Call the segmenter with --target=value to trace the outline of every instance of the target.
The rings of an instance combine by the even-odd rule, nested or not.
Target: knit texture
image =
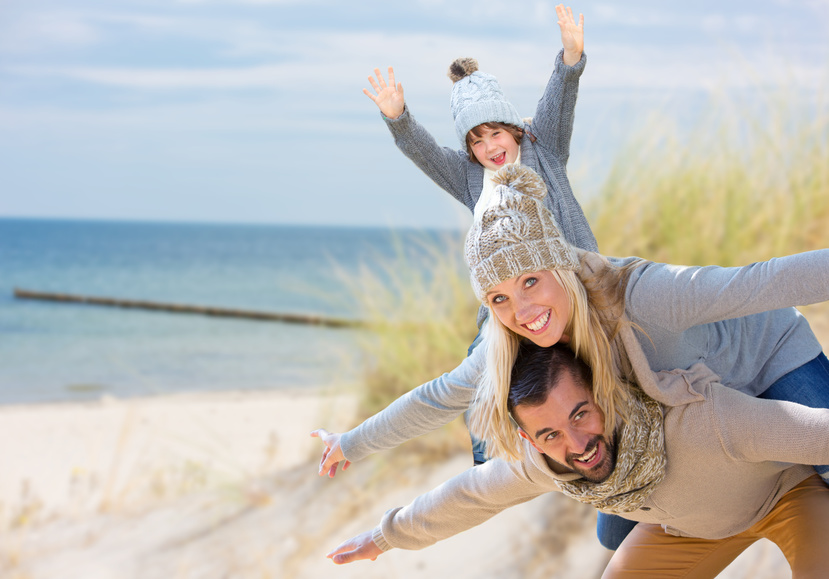
[[[512,164],[499,170],[493,180],[496,184],[495,192],[487,206],[473,223],[466,238],[465,253],[470,272],[470,278],[474,294],[485,304],[487,291],[504,281],[525,273],[549,270],[578,270],[579,262],[572,247],[567,243],[556,224],[552,214],[543,204],[547,189],[542,179],[528,167]]]
[[[581,502],[589,504],[608,513],[622,514],[639,509],[665,476],[666,462],[663,417],[661,406],[637,388],[631,388],[631,403],[628,409],[630,417],[621,427],[617,440],[617,454],[615,467],[608,479],[600,483],[594,483],[584,479],[558,482],[563,493]]]
[[[533,116],[531,124],[522,124],[525,131],[520,148],[521,163],[538,172],[546,182],[549,192],[543,203],[552,211],[566,239],[574,246],[591,251],[598,251],[597,243],[583,212],[570,186],[565,168],[568,158],[580,77],[586,65],[586,54],[577,65],[569,66],[563,64],[563,49],[556,58],[555,70],[550,77]],[[415,119],[407,103],[398,119],[389,119],[380,114],[390,131],[398,148],[435,183],[472,211],[481,194],[484,182],[484,167],[478,163],[470,161],[465,146],[460,150],[440,146],[429,132]]]
[[[466,134],[473,128],[486,122],[501,122],[521,127],[525,124],[513,105],[507,101],[495,76],[479,71],[477,61],[470,58],[459,58],[451,64],[448,75],[454,82],[450,100],[450,108],[454,121],[456,133],[463,149],[467,151]]]

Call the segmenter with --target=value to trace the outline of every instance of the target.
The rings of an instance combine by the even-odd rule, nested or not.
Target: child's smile
[[[483,167],[496,171],[507,164],[514,163],[518,159],[520,148],[515,139],[508,131],[501,129],[493,129],[481,127],[481,137],[475,137],[470,144],[473,154]]]

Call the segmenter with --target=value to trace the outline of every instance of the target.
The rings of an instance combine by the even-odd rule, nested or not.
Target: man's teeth
[[[596,454],[598,450],[598,444],[589,454],[576,459],[577,461],[586,463],[593,459]]]
[[[532,331],[536,331],[542,328],[546,324],[549,319],[550,314],[549,309],[544,315],[532,322],[525,326]]]

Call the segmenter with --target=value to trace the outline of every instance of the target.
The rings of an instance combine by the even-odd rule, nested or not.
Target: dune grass
[[[653,117],[617,156],[607,178],[585,210],[603,253],[610,255],[637,255],[656,261],[693,265],[740,265],[779,256],[829,246],[829,114],[820,103],[805,108],[813,112],[807,115],[796,97],[772,94],[750,104],[719,97],[711,101],[689,131],[682,131],[669,120]]]
[[[461,235],[448,233],[437,238],[425,236],[407,248],[399,241],[394,260],[373,260],[356,275],[342,276],[346,287],[344,294],[357,303],[360,318],[369,324],[370,329],[360,333],[358,338],[363,354],[364,379],[361,386],[358,419],[362,420],[374,414],[408,391],[456,367],[466,356],[468,348],[477,333],[476,318],[479,303],[472,293],[463,257]],[[469,442],[463,423],[457,420],[443,435],[426,438],[415,443],[422,452],[444,456]]]

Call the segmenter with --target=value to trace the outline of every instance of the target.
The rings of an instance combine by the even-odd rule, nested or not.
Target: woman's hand
[[[583,29],[584,19],[581,13],[577,25],[570,7],[565,8],[562,4],[556,5],[556,12],[561,32],[562,44],[564,48],[564,63],[569,66],[573,66],[580,61],[584,46],[584,38]]]
[[[372,537],[373,531],[368,531],[340,544],[336,549],[325,555],[338,565],[364,559],[369,559],[373,561],[383,552],[373,541]]]
[[[323,429],[319,429],[312,432],[310,436],[320,438],[326,447],[323,452],[319,469],[319,475],[323,477],[326,473],[331,479],[335,476],[339,463],[343,462],[342,470],[346,470],[350,465],[350,461],[346,460],[340,447],[341,433],[331,433]]]
[[[376,94],[372,94],[369,90],[364,88],[363,91],[378,107],[385,116],[390,119],[396,119],[403,113],[405,104],[403,88],[401,83],[395,84],[395,79],[393,67],[388,67],[388,73],[389,83],[387,84],[378,67],[373,70],[377,79],[369,75],[368,79]]]

